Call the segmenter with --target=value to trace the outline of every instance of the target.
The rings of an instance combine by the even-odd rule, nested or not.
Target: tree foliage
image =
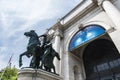
[[[0,74],[0,77],[5,69],[5,73],[3,75],[1,80],[17,80],[17,69],[15,68],[10,68],[8,67],[3,70],[2,71]]]

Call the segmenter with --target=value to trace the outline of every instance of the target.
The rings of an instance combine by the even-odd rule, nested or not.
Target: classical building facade
[[[120,4],[120,0],[81,0],[83,1],[79,4],[71,11],[57,22],[54,26],[50,28],[49,33],[50,33],[54,32],[53,41],[54,45],[53,46],[57,52],[59,52],[61,59],[59,63],[56,59],[55,62],[57,73],[59,73],[63,80],[120,80]]]

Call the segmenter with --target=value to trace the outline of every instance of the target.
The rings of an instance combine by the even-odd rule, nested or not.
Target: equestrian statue
[[[19,66],[20,68],[23,64],[22,63],[22,58],[23,56],[27,56],[28,58],[32,57],[29,67],[32,68],[36,68],[34,69],[38,68],[36,69],[40,68],[50,72],[52,72],[51,70],[52,68],[54,72],[56,75],[55,67],[53,63],[54,57],[57,57],[58,60],[60,60],[60,57],[58,53],[52,48],[52,44],[50,38],[49,40],[49,36],[48,34],[44,34],[40,36],[38,36],[36,32],[34,30],[30,30],[32,31],[26,32],[23,34],[27,37],[29,37],[29,41],[27,47],[27,49],[24,53],[20,54],[19,61]],[[42,37],[42,40],[38,39]],[[41,65],[40,63],[41,61]]]

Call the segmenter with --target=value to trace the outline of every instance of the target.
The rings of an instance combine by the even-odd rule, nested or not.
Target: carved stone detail
[[[58,30],[57,28],[54,34],[54,36],[58,36],[63,37],[63,33],[62,33],[61,29],[58,28]]]
[[[110,0],[93,0],[93,2],[100,6],[102,6],[103,2],[106,1],[112,1]]]

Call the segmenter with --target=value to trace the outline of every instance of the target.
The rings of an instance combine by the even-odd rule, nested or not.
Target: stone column
[[[97,0],[98,4],[99,5],[103,8],[106,13],[111,19],[116,26],[116,28],[120,27],[120,17],[119,19],[120,15],[120,11],[115,7],[117,6],[114,6],[111,2],[111,0]]]
[[[54,47],[55,51],[59,53],[60,57],[61,57],[60,51],[61,41],[62,33],[60,29],[59,28],[57,29],[56,30],[54,34],[55,42],[54,43]],[[56,70],[56,73],[60,74],[61,72],[61,60],[59,61],[58,62],[57,58],[55,58],[54,62]]]

